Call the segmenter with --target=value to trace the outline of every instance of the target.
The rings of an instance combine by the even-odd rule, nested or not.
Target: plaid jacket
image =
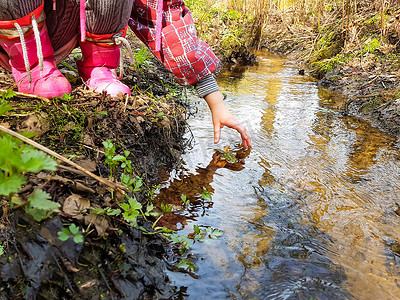
[[[162,50],[158,52],[155,51],[157,8],[157,0],[134,0],[129,26],[142,42],[149,47],[152,52],[174,75],[178,83],[182,85],[191,85],[200,81],[214,72],[218,66],[219,61],[211,49],[209,45],[197,38],[195,25],[190,10],[185,7],[183,0],[164,0],[162,24]]]

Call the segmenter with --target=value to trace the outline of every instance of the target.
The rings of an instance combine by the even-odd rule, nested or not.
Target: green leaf
[[[126,221],[131,222],[135,221],[137,217],[139,214],[139,212],[135,210],[131,210],[129,211],[124,213],[123,215]]]
[[[193,227],[195,232],[198,233],[200,233],[200,229],[198,225],[194,225]]]
[[[180,241],[177,236],[172,236],[171,241],[172,239],[172,242],[176,243],[180,243]]]
[[[65,101],[69,101],[74,99],[74,96],[73,96],[69,94],[64,93],[61,98],[61,99]]]
[[[135,210],[138,210],[142,208],[142,205],[135,199],[131,197],[129,197],[129,201],[128,201],[130,205],[131,208]]]
[[[64,228],[59,232],[58,233],[58,237],[61,241],[65,241],[68,240],[69,236],[70,236],[70,232],[69,232],[68,228]]]
[[[112,160],[115,161],[125,161],[126,159],[126,157],[121,155],[117,155],[113,157]]]
[[[26,212],[32,216],[35,220],[39,222],[46,218],[50,217],[52,213],[58,212],[59,210],[60,204],[49,200],[51,197],[49,194],[39,189],[35,191],[33,196],[29,197],[29,204],[25,208]]]
[[[106,111],[98,111],[97,113],[101,115],[106,115],[109,113]]]
[[[211,233],[210,238],[215,239],[220,237],[224,234],[223,231],[217,229],[213,229],[215,230]]]
[[[13,167],[17,169],[19,168],[19,167],[22,163],[20,155],[21,151],[18,147],[16,141],[18,141],[17,139],[13,139],[11,136],[8,135],[0,137],[0,169],[1,169],[7,172],[11,172],[13,171]]]
[[[75,235],[79,232],[80,228],[75,225],[76,224],[71,224],[69,227],[70,232],[74,235]]]
[[[25,137],[30,139],[36,136],[38,134],[34,132],[22,131],[24,132],[19,132],[19,134]]]
[[[107,215],[112,216],[117,216],[121,214],[121,210],[119,209],[112,209],[108,211],[107,214]]]
[[[3,172],[0,171],[0,195],[8,196],[12,193],[17,193],[21,186],[26,183],[26,181],[24,177],[17,174],[14,174],[8,177],[5,176]]]
[[[99,214],[97,215],[102,214],[105,212],[105,209],[101,208],[99,209],[92,209],[92,212],[95,214]]]
[[[152,211],[154,209],[154,205],[153,204],[149,204],[148,206],[147,204],[146,211],[148,212]]]
[[[137,180],[135,182],[135,187],[133,191],[133,192],[140,191],[140,189],[143,184],[142,179],[139,177],[137,177]]]
[[[17,94],[11,89],[7,89],[6,91],[2,92],[2,96],[4,99],[8,99],[12,98]]]
[[[74,236],[73,239],[76,244],[81,243],[84,241],[83,235],[82,234],[78,234]]]
[[[0,116],[3,116],[4,115],[9,111],[13,110],[13,107],[12,106],[7,104],[8,103],[4,101],[4,102],[0,104]]]
[[[130,208],[129,204],[125,203],[123,203],[122,202],[121,207],[124,211],[129,211],[130,209]]]
[[[122,182],[124,186],[130,187],[131,185],[135,183],[135,178],[131,178],[130,174],[121,174],[121,182]]]
[[[32,172],[36,173],[42,170],[50,170],[54,171],[57,170],[57,164],[55,160],[45,154],[44,152],[36,150],[32,150],[28,151],[24,151],[22,154],[22,158],[24,171]]]
[[[189,271],[191,270],[191,271],[195,272],[196,270],[196,268],[194,264],[188,259],[180,259],[180,260],[176,265],[176,267]]]
[[[43,191],[44,190],[37,189],[34,194],[30,198],[29,196],[30,205],[33,207],[40,209],[47,209],[55,204],[54,207],[58,207],[57,208],[61,205],[54,202],[50,201],[51,197],[47,192]]]

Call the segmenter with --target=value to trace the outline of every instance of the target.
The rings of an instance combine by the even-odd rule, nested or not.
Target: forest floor
[[[168,239],[158,234],[144,234],[143,231],[154,232],[157,216],[137,217],[138,225],[133,227],[122,214],[115,216],[103,209],[121,210],[122,198],[105,185],[64,163],[60,163],[57,171],[26,174],[27,182],[18,193],[23,203],[12,208],[9,199],[0,195],[0,254],[0,299],[7,299],[154,299],[169,298],[176,293],[166,274],[166,270],[187,271],[176,267],[177,258]],[[183,138],[186,129],[186,113],[185,90],[176,84],[174,80],[158,62],[149,57],[144,64],[124,77],[123,82],[132,88],[132,95],[114,98],[88,90],[77,75],[75,62],[80,53],[74,53],[59,67],[72,83],[73,91],[66,97],[49,100],[18,94],[7,101],[14,109],[0,118],[0,124],[15,131],[35,133],[35,141],[68,158],[88,171],[106,179],[111,175],[103,143],[110,139],[116,148],[115,154],[124,156],[128,150],[136,180],[134,192],[128,192],[129,197],[136,199],[145,207],[150,204],[160,172],[179,163],[180,155],[190,141]],[[24,212],[25,201],[38,187],[51,195],[51,200],[60,205],[59,213],[39,224],[32,216]],[[76,224],[84,238],[84,242],[75,242],[72,236],[65,241],[60,240],[60,231],[69,229],[71,224]],[[15,86],[10,72],[0,71],[0,89],[9,90]],[[160,216],[160,224],[163,219],[160,208],[153,208]]]

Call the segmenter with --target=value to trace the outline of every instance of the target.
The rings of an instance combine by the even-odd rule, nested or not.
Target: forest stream
[[[188,120],[194,137],[193,147],[183,155],[184,168],[172,172],[162,186],[157,199],[162,199],[170,193],[190,195],[205,189],[212,194],[212,200],[191,206],[184,214],[185,221],[178,224],[179,234],[191,234],[194,224],[204,228],[211,226],[225,232],[220,238],[204,242],[193,242],[188,258],[196,265],[195,278],[189,274],[169,272],[170,278],[182,297],[194,299],[400,299],[400,146],[399,141],[382,133],[359,119],[342,115],[339,108],[343,107],[345,99],[319,86],[312,77],[299,75],[295,63],[284,57],[258,51],[259,65],[225,70],[218,78],[226,103],[237,119],[249,129],[253,144],[251,150],[241,149],[237,132],[224,128],[219,145],[213,145],[211,116],[205,103],[198,100],[198,113]],[[241,156],[241,164],[230,167],[211,167],[215,148],[224,149],[227,145]]]

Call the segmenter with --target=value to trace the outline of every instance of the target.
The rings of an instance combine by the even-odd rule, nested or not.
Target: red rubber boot
[[[43,97],[52,98],[66,94],[71,92],[71,87],[69,82],[56,67],[56,62],[44,18],[43,5],[29,15],[17,20],[7,21],[0,21],[0,28],[10,32],[10,36],[0,35],[0,45],[5,51],[9,59],[8,64],[2,59],[0,59],[0,64],[7,69],[11,69],[14,79],[17,83],[19,92],[34,94]],[[2,58],[6,56],[3,52]],[[41,22],[37,25],[38,20]]]
[[[120,46],[115,44],[105,44],[85,41],[80,43],[83,56],[82,60],[77,61],[78,70],[80,75],[89,87],[97,92],[101,92],[105,91],[113,97],[116,97],[119,93],[131,95],[130,88],[117,79],[115,74],[115,70],[118,66],[120,61]]]

